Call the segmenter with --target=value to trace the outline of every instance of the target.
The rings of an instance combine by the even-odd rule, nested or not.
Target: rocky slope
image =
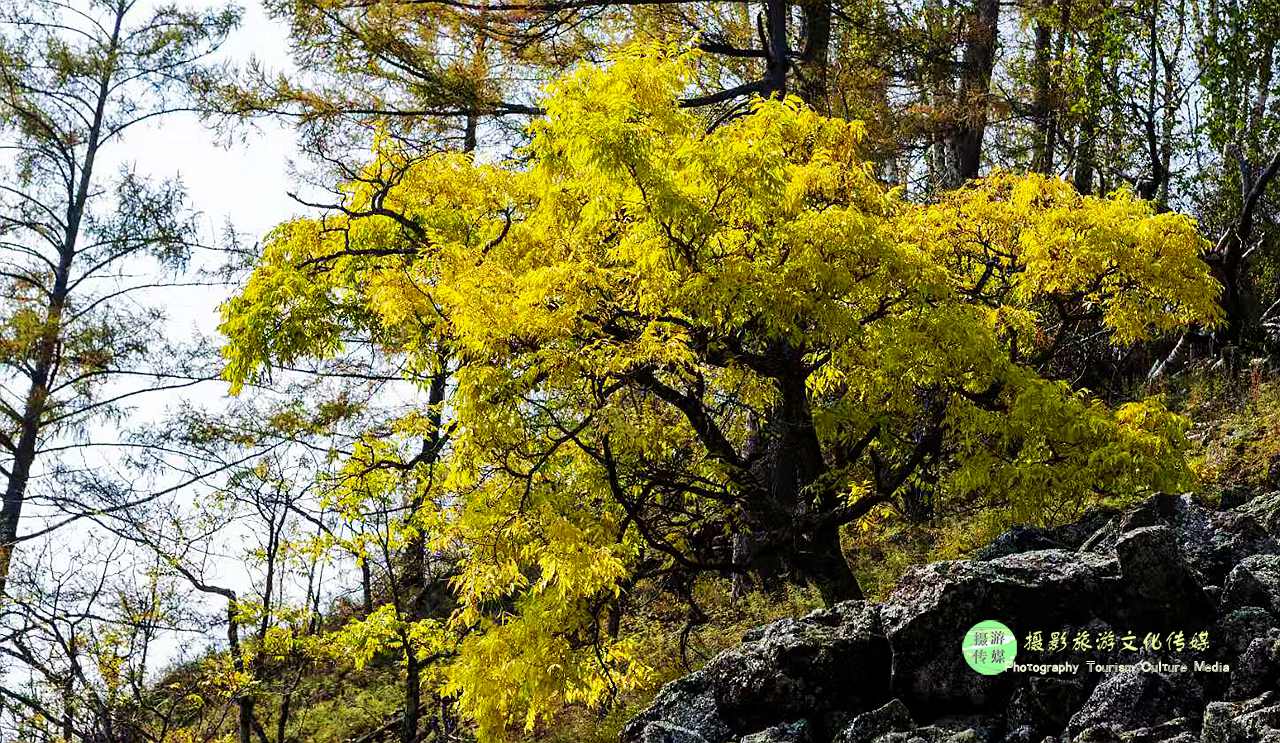
[[[1126,512],[1096,511],[1075,524],[1050,530],[1019,528],[1004,534],[974,560],[935,563],[910,570],[885,603],[849,602],[799,618],[779,621],[749,632],[740,646],[716,657],[701,670],[667,685],[649,708],[625,726],[621,743],[933,743],[937,742],[1074,743],[1123,741],[1137,743],[1280,743],[1280,492],[1258,497],[1231,510],[1213,511],[1186,496],[1159,495]],[[987,618],[1005,623],[1018,637],[1017,665],[993,676],[971,670],[960,650],[967,629]],[[1027,645],[1028,634],[1042,631],[1043,651]],[[1067,648],[1054,648],[1054,632],[1064,632]],[[1091,649],[1073,646],[1083,633]],[[1120,640],[1104,650],[1108,632]]]

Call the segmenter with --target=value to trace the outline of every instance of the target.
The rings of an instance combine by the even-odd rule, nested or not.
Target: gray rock
[[[1227,660],[1236,658],[1244,654],[1255,638],[1265,635],[1271,629],[1280,625],[1277,618],[1264,608],[1253,606],[1246,606],[1221,613],[1212,633],[1220,646],[1221,659]]]
[[[1145,673],[1135,670],[1107,676],[1099,682],[1083,706],[1070,720],[1066,731],[1075,738],[1090,728],[1108,728],[1118,735],[1125,732],[1151,728],[1176,719],[1198,715],[1203,705],[1203,691],[1191,673],[1164,674],[1158,673]]]
[[[1081,543],[1078,551],[1102,554],[1113,554],[1116,540],[1120,532],[1121,516],[1115,516],[1101,526]]]
[[[1057,734],[1065,729],[1072,716],[1089,696],[1092,687],[1082,678],[1046,676],[1030,676],[1024,685],[1020,686],[1011,700],[1005,716],[1009,730],[1026,729],[1022,739],[1040,741],[1047,735]]]
[[[905,733],[914,728],[915,724],[905,704],[898,699],[893,699],[881,707],[861,714],[856,717],[836,735],[832,743],[871,743],[890,733],[897,732]]]
[[[849,602],[797,619],[784,619],[747,634],[749,641],[712,659],[706,666],[661,690],[652,706],[624,726],[621,743],[654,743],[647,736],[651,728],[659,735],[674,727],[695,732],[709,743],[720,743],[798,719],[820,717],[834,710],[862,711],[887,700],[890,662],[888,643],[880,627],[876,605],[860,602]]]
[[[1212,604],[1184,559],[1175,530],[1167,524],[1135,528],[1122,534],[1116,542],[1116,550],[1128,597],[1122,615],[1136,626],[1153,629],[1200,628],[1209,623],[1212,615]]]
[[[1177,718],[1159,725],[1132,730],[1123,730],[1121,725],[1111,724],[1098,725],[1086,729],[1071,739],[1071,743],[1199,743],[1199,739],[1194,730],[1191,721],[1187,718]]]
[[[1016,525],[1000,535],[984,548],[974,555],[973,559],[985,561],[1018,553],[1048,549],[1078,550],[1090,537],[1113,521],[1119,512],[1112,507],[1097,507],[1088,509],[1077,521],[1055,527],[1048,528],[1024,525]]]
[[[771,727],[766,730],[748,735],[740,739],[739,743],[811,743],[814,739],[809,722],[802,720]]]
[[[1199,573],[1206,584],[1219,584],[1234,565],[1247,556],[1260,553],[1274,553],[1280,550],[1275,541],[1251,514],[1241,511],[1215,512],[1205,507],[1189,495],[1158,494],[1122,515],[1117,529],[1120,535],[1148,526],[1166,525],[1174,529],[1180,550],[1189,565]]]
[[[938,718],[925,727],[917,728],[914,732],[932,743],[983,743],[1000,740],[998,734],[1004,726],[1000,721],[981,716],[965,715]]]
[[[1268,611],[1274,616],[1280,618],[1280,555],[1255,555],[1244,559],[1231,571],[1224,586],[1221,601],[1222,611],[1250,606],[1260,607]]]
[[[893,654],[892,688],[895,695],[936,713],[993,711],[1006,705],[1016,682],[1009,673],[986,677],[971,671],[959,650],[965,631],[985,618],[1001,621],[1021,638],[1032,628],[1056,627],[1066,624],[1085,624],[1108,594],[1104,589],[1104,578],[1117,576],[1117,563],[1102,556],[1058,550],[1048,550],[1011,555],[986,562],[953,560],[910,569],[881,610],[882,620]]]
[[[1090,508],[1078,519],[1071,523],[1050,529],[1049,536],[1070,549],[1081,549],[1085,542],[1101,530],[1116,521],[1120,512],[1115,508],[1103,506]]]
[[[620,737],[621,743],[723,743],[737,738],[733,729],[721,715],[715,700],[710,678],[700,670],[665,685],[649,708],[626,724]]]
[[[1220,497],[1220,508],[1225,509],[1233,509],[1244,505],[1259,494],[1252,489],[1247,487],[1237,485],[1235,486],[1230,486],[1223,490]]]
[[[1047,530],[1039,527],[1018,525],[1000,535],[988,545],[973,556],[975,560],[986,561],[1014,554],[1045,549],[1067,549],[1068,547],[1052,538]]]
[[[1239,700],[1253,697],[1267,691],[1280,688],[1280,629],[1271,628],[1266,635],[1254,638],[1232,667],[1228,699]]]
[[[1205,708],[1201,737],[1202,743],[1280,743],[1280,699],[1274,691],[1249,700],[1240,702],[1212,702]]]
[[[1280,491],[1275,491],[1254,497],[1235,509],[1235,512],[1252,516],[1269,535],[1276,539],[1280,539]]]

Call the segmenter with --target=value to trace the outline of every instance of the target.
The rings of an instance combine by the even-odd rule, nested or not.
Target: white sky
[[[225,244],[228,224],[244,245],[251,246],[276,225],[308,211],[287,195],[295,189],[290,162],[298,155],[295,135],[287,122],[266,119],[235,125],[235,130],[219,132],[195,113],[176,113],[140,125],[102,151],[97,169],[99,183],[110,180],[121,167],[129,167],[154,182],[178,177],[186,187],[188,206],[200,214],[198,242],[210,245]],[[217,337],[218,306],[230,296],[233,286],[149,288],[132,296],[148,306],[161,307],[168,318],[168,338],[179,345],[196,336]],[[259,0],[239,0],[244,13],[241,25],[230,36],[216,58],[240,66],[257,57],[268,70],[290,70],[287,27],[265,16]],[[159,391],[131,399],[132,414],[122,426],[106,420],[95,425],[90,438],[107,443],[121,438],[122,427],[143,426],[163,418],[167,411],[186,401],[217,409],[227,398],[228,385],[218,381],[172,391]],[[85,465],[113,467],[111,449],[97,448],[87,455]],[[181,7],[204,8],[223,7],[229,0],[175,0]],[[196,252],[196,265],[211,267],[221,258]],[[193,274],[180,281],[198,281],[202,278]],[[157,5],[167,0],[143,0]],[[142,17],[145,7],[134,12]]]
[[[194,204],[207,215],[211,227],[220,227],[224,218],[230,215],[239,230],[258,235],[298,210],[286,192],[291,189],[286,165],[295,152],[294,137],[287,127],[269,120],[258,123],[243,141],[224,148],[195,115],[178,114],[161,119],[155,125],[134,130],[122,143],[111,148],[117,162],[135,162],[141,171],[158,176],[182,175]],[[287,27],[266,17],[256,1],[245,4],[242,26],[232,33],[220,56],[241,63],[255,56],[273,69],[290,69],[287,46]],[[221,5],[211,0],[195,0],[189,4],[197,7]]]

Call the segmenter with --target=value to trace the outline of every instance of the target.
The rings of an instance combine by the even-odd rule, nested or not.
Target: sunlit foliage
[[[716,127],[678,104],[697,59],[636,48],[604,68],[584,66],[552,86],[519,165],[483,163],[457,153],[410,159],[384,143],[334,214],[277,227],[244,290],[223,307],[228,379],[237,387],[279,364],[341,353],[348,338],[363,336],[416,371],[450,371],[446,404],[405,418],[358,448],[331,484],[334,501],[357,511],[363,498],[423,504],[396,527],[459,560],[453,586],[458,604],[446,628],[419,622],[425,656],[441,650],[443,682],[487,739],[532,726],[566,704],[597,705],[645,680],[650,669],[614,619],[640,587],[661,591],[678,574],[740,570],[815,582],[829,600],[848,595],[838,531],[882,507],[944,519],[951,508],[981,506],[1023,521],[1069,517],[1096,496],[1123,497],[1187,484],[1182,420],[1151,399],[1111,407],[1070,382],[1070,346],[1095,333],[1119,347],[1218,319],[1217,287],[1199,257],[1206,246],[1190,220],[1124,193],[1083,197],[1057,178],[996,174],[924,205],[883,186],[860,157],[860,124],[825,118],[792,99],[758,100],[747,114]],[[393,617],[381,611],[360,623],[353,646],[395,636]],[[439,458],[413,452],[444,425]],[[751,535],[753,549],[743,558],[726,545],[737,532]],[[755,559],[776,556],[786,567],[770,573]]]

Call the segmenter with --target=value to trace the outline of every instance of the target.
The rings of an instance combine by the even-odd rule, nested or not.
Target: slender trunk
[[[284,695],[280,705],[276,736],[277,743],[284,743],[286,738],[286,730],[290,718],[291,712],[292,692]]]
[[[1073,181],[1074,187],[1082,194],[1091,194],[1094,190],[1094,182],[1096,171],[1096,141],[1099,134],[1100,102],[1103,55],[1103,18],[1094,19],[1095,27],[1090,32],[1086,45],[1085,113],[1080,127]]]
[[[66,228],[63,235],[41,335],[36,343],[36,356],[24,405],[17,445],[0,509],[0,597],[5,594],[27,487],[36,455],[59,345],[70,282],[70,270],[77,249],[79,234],[89,198],[96,159],[101,142],[107,104],[114,70],[107,69],[100,80],[92,121],[85,144],[85,154],[75,191],[67,205]],[[123,21],[124,7],[116,13],[109,49],[112,54],[118,48]]]
[[[766,55],[766,64],[763,96],[784,96],[787,91],[787,81],[791,66],[790,51],[787,35],[788,4],[787,0],[766,0],[763,22],[760,33],[765,43]]]
[[[829,85],[829,60],[831,36],[832,7],[830,0],[807,0],[801,5],[804,21],[804,45],[799,56],[796,71],[798,79],[798,94],[809,106],[824,114],[830,111],[828,99]]]
[[[958,181],[948,144],[948,132],[953,128],[958,109],[953,74],[954,61],[951,46],[941,40],[950,35],[948,15],[937,0],[925,0],[924,11],[924,21],[929,38],[936,42],[925,51],[923,82],[925,91],[924,96],[933,116],[932,136],[927,159],[931,188],[946,189],[953,187]]]
[[[234,669],[242,675],[245,671],[244,661],[240,646],[239,627],[236,602],[234,594],[229,594],[226,607],[228,649]],[[254,719],[253,699],[248,693],[239,693],[236,699],[237,711],[237,743],[252,743],[252,735]]]
[[[75,679],[74,674],[68,672],[63,688],[63,706],[62,735],[65,741],[69,743],[74,740],[75,732],[74,726],[75,712],[75,699],[74,695],[75,685]],[[69,655],[73,655],[77,652],[74,637],[70,641]]]
[[[406,653],[406,676],[404,690],[404,713],[401,729],[401,743],[417,743],[419,726],[421,714],[421,690],[420,667],[415,653],[410,648]]]
[[[425,539],[420,530],[415,530],[415,535],[405,546],[406,567],[404,589],[408,593],[406,605],[399,607],[413,622],[429,617],[437,607],[431,606],[432,585],[428,578],[428,557]],[[401,732],[402,743],[412,743],[416,741],[421,712],[421,671],[415,648],[410,638],[406,635],[402,638],[406,672],[404,688],[404,715]],[[424,440],[419,464],[430,467],[439,456],[443,444],[442,411],[449,376],[446,360],[441,359],[439,370],[432,378],[428,393],[428,407],[431,418],[431,428]],[[410,504],[410,519],[426,504],[416,497]]]
[[[371,615],[373,611],[372,580],[371,571],[367,557],[362,557],[359,561],[361,572],[362,602],[365,616]]]
[[[988,98],[998,42],[999,0],[976,0],[969,25],[962,63],[958,105],[957,127],[949,142],[954,182],[947,185],[953,187],[978,176],[981,163],[983,140],[987,123]]]
[[[1053,79],[1050,68],[1051,61],[1053,29],[1044,19],[1039,19],[1035,27],[1033,70],[1033,119],[1035,127],[1032,169],[1046,175],[1053,175],[1056,137],[1056,119],[1053,100],[1052,83]]]

